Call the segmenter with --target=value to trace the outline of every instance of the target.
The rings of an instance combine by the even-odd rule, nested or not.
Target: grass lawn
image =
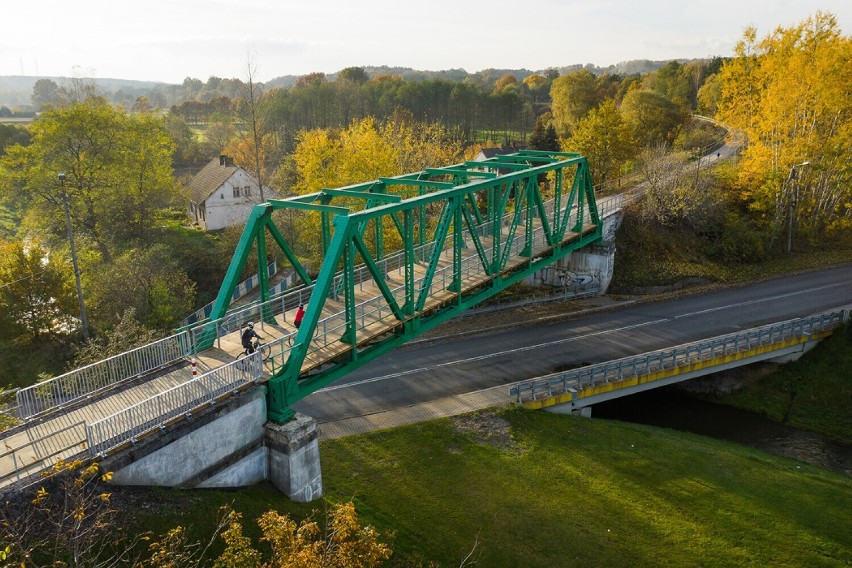
[[[372,524],[384,533],[396,532],[392,542],[397,566],[437,561],[441,566],[456,566],[475,545],[481,566],[845,566],[852,562],[852,534],[849,530],[849,512],[852,507],[852,478],[729,443],[653,427],[512,409],[499,413],[489,411],[321,443],[326,499],[333,502],[354,500],[362,522]],[[236,492],[156,490],[154,499],[168,504],[166,511],[153,511],[135,519],[160,532],[175,524],[193,524],[199,535],[211,530],[219,504],[231,502],[244,513],[247,530],[262,510],[274,508],[301,518],[312,506],[292,504],[265,484]]]

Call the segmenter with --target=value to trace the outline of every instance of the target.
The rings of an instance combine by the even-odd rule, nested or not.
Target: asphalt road
[[[641,303],[556,322],[530,321],[528,325],[438,341],[403,346],[360,368],[339,381],[299,402],[293,408],[321,422],[365,415],[544,375],[583,363],[597,363],[763,325],[852,305],[852,264],[842,267],[783,277],[751,285],[664,301]]]

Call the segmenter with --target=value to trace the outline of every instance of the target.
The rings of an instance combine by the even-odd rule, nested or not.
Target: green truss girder
[[[601,238],[601,226],[586,159],[574,153],[523,151],[480,162],[468,162],[349,186],[265,203],[254,207],[214,305],[211,321],[225,315],[240,273],[256,245],[258,266],[266,260],[267,246],[272,242],[282,251],[305,284],[314,286],[303,320],[286,361],[279,363],[267,386],[269,419],[282,422],[294,415],[289,406],[367,362],[499,292],[545,266]],[[271,219],[272,211],[279,209],[320,212],[324,259],[314,282]],[[327,300],[342,298],[342,322],[331,341],[337,346],[334,358],[320,366],[304,364]],[[379,289],[376,301],[387,308],[378,332],[359,332],[356,291],[356,261]],[[394,294],[379,263],[386,257],[382,242],[386,230],[398,232],[404,284]],[[539,182],[551,170],[556,174],[547,178],[553,194],[552,206],[545,203]],[[481,282],[464,284],[471,270],[488,278]],[[260,304],[263,321],[274,321],[274,316],[265,308],[275,299]],[[370,228],[376,233],[372,252],[363,237]],[[399,185],[405,195],[415,188],[417,194],[406,198],[388,190]],[[544,245],[533,243],[533,231],[542,231]],[[268,300],[268,282],[262,280],[261,300]],[[439,212],[431,224],[425,217],[426,211]],[[417,252],[417,247],[431,243],[431,252]],[[436,181],[431,177],[450,176],[454,181]],[[481,171],[481,167],[496,168],[501,173]],[[568,227],[575,207],[577,222]],[[572,178],[570,193],[564,182]]]
[[[374,202],[397,203],[401,202],[402,197],[397,195],[374,192],[355,191],[339,189],[324,189],[321,193],[335,197],[345,197],[362,199],[376,201]]]
[[[471,169],[465,169],[460,167],[458,168],[444,168],[440,169],[428,168],[425,171],[431,175],[447,175],[463,177],[472,177],[493,178],[497,177],[498,173],[482,171]],[[484,162],[478,164],[480,167],[486,163]]]
[[[386,185],[404,185],[418,187],[423,187],[427,188],[432,187],[439,189],[451,189],[455,187],[455,184],[448,182],[443,182],[434,180],[414,179],[388,178],[379,178],[379,181]]]

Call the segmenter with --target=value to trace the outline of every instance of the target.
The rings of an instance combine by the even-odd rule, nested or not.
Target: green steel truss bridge
[[[14,414],[25,423],[1,434],[7,449],[0,453],[0,487],[27,479],[59,459],[112,453],[258,383],[266,381],[268,419],[282,424],[293,416],[291,405],[369,361],[427,331],[575,251],[602,240],[602,225],[586,159],[578,154],[526,151],[465,163],[259,204],[253,210],[208,319],[180,329],[173,335],[16,392]],[[315,232],[309,237],[324,259],[314,275],[296,254],[275,219],[282,215],[298,219]],[[279,294],[271,295],[265,271],[267,256],[276,247],[292,266],[302,282]],[[251,305],[229,306],[240,275],[248,263],[259,264],[261,297]],[[240,334],[250,320],[265,340],[268,359],[261,350],[240,360]],[[307,312],[299,329],[293,323],[295,310],[304,303]]]
[[[263,322],[263,334],[271,350],[270,377],[267,384],[269,419],[282,423],[293,416],[290,405],[371,360],[509,287],[536,271],[601,238],[601,226],[586,158],[576,154],[534,151],[523,151],[482,161],[468,162],[281,200],[275,200],[254,207],[211,312],[210,321],[191,329],[196,351],[211,348],[224,333],[250,319]],[[312,278],[274,221],[276,211],[289,211],[312,218],[316,233],[311,236],[321,247],[323,261],[316,278]],[[286,299],[269,297],[264,280],[267,254],[274,245],[287,259],[301,279],[301,289],[287,291]],[[252,307],[228,314],[228,303],[246,264],[259,264],[261,299]],[[305,304],[306,314],[299,330],[289,324],[298,305]]]

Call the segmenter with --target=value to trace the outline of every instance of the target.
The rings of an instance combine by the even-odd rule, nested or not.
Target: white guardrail
[[[545,398],[593,386],[651,374],[660,371],[689,365],[693,363],[750,350],[762,346],[766,346],[836,328],[849,319],[849,313],[845,310],[786,321],[652,352],[553,374],[517,384],[510,389],[509,394],[519,403]]]
[[[110,387],[120,382],[166,366],[191,354],[190,335],[184,331],[177,334],[38,383],[29,387],[19,389],[16,394],[16,400],[18,407],[18,416],[22,419],[27,419],[47,410],[60,407],[68,403]]]
[[[235,361],[95,422],[87,426],[87,438],[90,455],[102,454],[110,449],[126,442],[136,440],[140,435],[158,428],[171,420],[212,402],[224,395],[262,377],[263,364],[258,351],[252,357]],[[319,321],[308,352],[313,353],[340,339],[346,328],[345,312],[339,312]],[[356,314],[359,330],[365,330],[368,325],[394,316],[383,297],[379,296],[356,305]],[[275,373],[275,362],[285,361],[294,340],[295,332],[267,344],[272,354],[270,364]],[[462,260],[462,279],[484,276],[485,270],[477,253]],[[436,271],[429,291],[444,290],[453,282],[453,266],[448,266]],[[525,247],[525,238],[515,238],[508,254],[517,255]],[[303,289],[289,293],[289,302],[306,300],[310,291]],[[537,227],[533,234],[533,246],[545,246],[544,230]],[[231,314],[225,318],[239,319],[249,313],[253,317],[259,315],[263,306],[257,305],[239,315]],[[400,286],[390,291],[398,302],[404,302],[405,286]],[[431,253],[432,243],[419,247],[418,254],[425,261]],[[393,270],[395,260],[384,259],[386,270]],[[361,284],[368,279],[369,273],[364,267],[359,279]],[[487,235],[490,230],[486,222],[478,232]],[[424,277],[414,283],[418,290],[424,283]],[[576,210],[568,221],[576,223]],[[400,260],[395,269],[403,268]],[[286,304],[282,302],[280,309]]]
[[[110,449],[127,442],[135,442],[139,436],[162,427],[171,420],[189,414],[200,407],[215,404],[216,400],[257,381],[263,376],[263,363],[260,350],[251,355],[232,362],[165,391],[127,408],[85,426],[89,456],[102,455]]]
[[[246,322],[261,319],[261,314],[280,315],[307,303],[314,288],[309,285],[278,296],[262,304],[254,304],[231,312],[218,320],[203,323],[174,335],[19,390],[16,394],[16,416],[25,420],[49,410],[55,409],[113,386],[121,382],[164,367],[191,354],[200,336],[213,332],[217,338],[241,328]],[[312,351],[329,344],[329,335],[341,335],[344,323],[341,312],[318,322],[315,338],[321,334],[324,338]],[[383,309],[390,313],[386,305],[382,307],[383,297],[360,304],[359,318],[364,328],[370,315],[373,321],[384,318]],[[405,254],[401,251],[376,263],[386,275],[403,267]],[[623,194],[603,199],[598,205],[601,218],[618,210],[624,201]],[[293,341],[295,333],[273,342],[280,346],[273,361],[281,362]],[[477,256],[465,258],[465,277],[481,275],[485,272],[483,266],[476,268]],[[436,272],[430,291],[448,285],[449,272],[447,268]],[[435,243],[427,243],[415,248],[415,256],[425,263],[430,257]],[[361,286],[373,277],[365,265],[360,265],[355,272],[355,282]],[[476,227],[481,237],[490,235],[492,223],[488,222]],[[524,239],[514,239],[511,255],[516,254],[523,248]],[[534,241],[538,246],[544,242],[543,231],[539,227],[534,233]],[[342,275],[337,275],[331,290],[339,290],[342,285]],[[399,302],[404,298],[404,287],[392,290]],[[514,211],[503,216],[503,225],[509,225]],[[551,198],[544,206],[552,213],[554,202]],[[572,213],[572,221],[576,221],[576,208]],[[421,278],[416,284],[423,285]],[[447,243],[453,242],[448,236]]]

